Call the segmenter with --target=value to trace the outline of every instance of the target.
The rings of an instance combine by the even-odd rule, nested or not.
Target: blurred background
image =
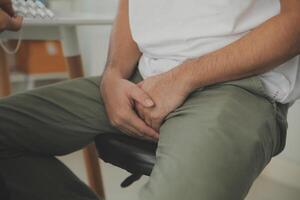
[[[296,102],[290,110],[288,119],[289,123],[287,142],[286,148],[282,154],[274,158],[256,182],[251,190],[247,200],[300,200],[300,112],[300,102]],[[59,41],[49,40],[51,41],[24,41],[18,54],[14,55],[6,55],[10,69],[13,88],[13,92],[18,92],[54,82],[66,79],[66,67],[63,56],[61,45]],[[82,57],[85,74],[86,76],[95,75],[100,75],[103,69],[106,59],[109,35],[112,26],[108,24],[99,26],[78,26],[77,30],[79,42],[79,47]],[[50,0],[49,7],[56,11],[65,12],[92,13],[105,16],[113,19],[116,11],[118,0]],[[121,189],[119,185],[128,173],[113,166],[101,162],[101,166],[104,179],[104,186],[108,200],[122,199],[125,200],[137,200],[137,192],[142,185],[147,181],[147,177],[142,177],[144,178],[127,189]],[[82,152],[76,152],[70,155],[59,158],[74,171],[83,181],[87,182],[82,154]]]

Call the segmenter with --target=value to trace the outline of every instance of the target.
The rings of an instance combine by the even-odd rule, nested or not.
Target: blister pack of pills
[[[49,19],[53,19],[55,16],[53,12],[44,5],[41,1],[37,0],[12,0],[13,7],[17,15],[24,16],[22,17],[28,18],[32,18]]]

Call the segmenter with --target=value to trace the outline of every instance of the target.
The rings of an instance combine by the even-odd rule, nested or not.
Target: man
[[[103,78],[95,77],[72,80],[20,94],[0,100],[0,169],[11,192],[11,199],[54,199],[58,200],[97,199],[95,195],[84,185],[61,163],[54,156],[67,154],[83,147],[94,139],[98,135],[103,133],[126,134],[136,137],[158,141],[157,162],[148,182],[140,191],[139,200],[197,200],[239,200],[244,198],[255,179],[272,158],[283,150],[285,144],[286,128],[286,116],[289,104],[299,98],[299,67],[300,37],[300,0],[221,0],[217,1],[197,0],[121,0],[112,33],[109,54]]]

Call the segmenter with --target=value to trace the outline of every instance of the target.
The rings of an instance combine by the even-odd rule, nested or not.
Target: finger
[[[152,140],[150,139],[154,140],[153,139],[157,140],[156,138],[150,137],[146,135],[143,133],[142,133],[143,131],[137,129],[137,128],[130,126],[128,126],[128,129],[131,129],[131,132],[135,133],[134,134],[143,138],[146,138]],[[144,116],[141,111],[140,114],[138,114],[141,119],[144,120]]]
[[[143,83],[143,81],[140,82],[136,84],[140,87],[142,87]]]
[[[130,136],[132,136],[143,137],[144,135],[136,129],[133,127],[127,124],[126,123],[123,127],[122,125],[122,129],[126,131],[126,132],[130,134]]]
[[[12,17],[15,16],[15,13],[12,5],[11,2],[7,2],[9,3],[6,3],[2,5],[1,4],[1,9],[6,12],[6,13]]]
[[[152,122],[151,118],[146,115],[145,114],[144,119],[145,123],[149,126],[152,127]]]
[[[129,136],[131,136],[136,135],[131,131],[129,130],[124,127],[118,127],[119,130],[123,133]]]
[[[142,133],[135,128],[130,126],[126,127],[128,128],[123,128],[129,131],[128,132],[132,133],[132,135],[137,137],[141,139],[154,140],[158,141],[157,140],[159,139],[151,137],[150,137],[146,135],[140,134]]]
[[[145,123],[159,133],[159,130],[161,125],[163,121],[163,119],[158,118],[154,118],[150,116],[152,115],[147,115],[147,113],[145,113],[144,116],[145,120],[144,118]]]
[[[141,131],[136,128],[132,126],[128,123],[124,124],[123,125],[123,126],[119,128],[121,131],[130,136],[136,137],[142,139],[150,140],[154,141],[152,140],[158,141],[158,138],[154,138],[146,135],[141,132],[143,131]]]
[[[147,126],[152,127],[152,120],[148,113],[145,113],[145,112],[142,107],[139,112],[142,112],[143,118],[142,118],[146,125],[149,125]]]
[[[137,112],[140,118],[144,121],[145,121],[145,116],[143,112],[139,110]]]
[[[139,117],[143,120],[145,120],[145,116],[144,113],[143,108],[139,103],[135,103],[135,111],[138,113]]]
[[[154,106],[154,103],[150,96],[144,91],[141,88],[137,87],[136,88],[130,91],[130,95],[132,99],[133,99],[142,105],[146,107],[150,107]]]
[[[23,17],[19,16],[15,16],[17,17],[13,17],[9,18],[8,25],[7,23],[7,28],[8,30],[17,31],[22,27],[23,19]]]
[[[162,121],[160,120],[152,120],[151,123],[151,127],[158,132],[159,132],[160,126],[161,128]]]
[[[155,131],[155,130],[148,126],[133,112],[128,114],[127,123],[127,125],[131,125],[130,126],[135,128],[141,134],[146,135],[152,138],[158,139],[159,137],[159,133]]]
[[[129,136],[134,137],[145,138],[145,137],[149,139],[153,139],[151,138],[150,138],[142,134],[136,129],[133,127],[129,127],[131,126],[123,125],[125,126],[121,126],[117,128],[123,133]]]
[[[116,127],[124,133],[130,136],[143,136],[143,134],[137,130],[133,128],[131,124],[128,124],[127,120],[122,120],[122,123],[119,123]]]

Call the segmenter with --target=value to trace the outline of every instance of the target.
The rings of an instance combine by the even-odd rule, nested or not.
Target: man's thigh
[[[49,86],[18,94],[0,100],[0,148],[1,156],[11,156],[11,154],[31,151],[40,154],[44,154],[57,155],[66,154],[81,148],[92,141],[97,134],[113,132],[117,132],[110,124],[106,116],[104,105],[101,98],[99,89],[100,77],[93,77],[89,78],[83,78],[67,81]]]
[[[237,86],[227,85],[220,84],[203,90],[194,92],[182,106],[170,114],[160,130],[160,139],[158,144],[157,157],[157,162],[150,177],[149,181],[141,191],[140,195],[140,199],[145,200],[164,200],[168,199],[177,200],[185,199],[194,200],[198,199],[213,200],[239,200],[244,198],[254,180],[270,160],[273,155],[277,153],[280,143],[280,136],[273,104],[264,97]]]

